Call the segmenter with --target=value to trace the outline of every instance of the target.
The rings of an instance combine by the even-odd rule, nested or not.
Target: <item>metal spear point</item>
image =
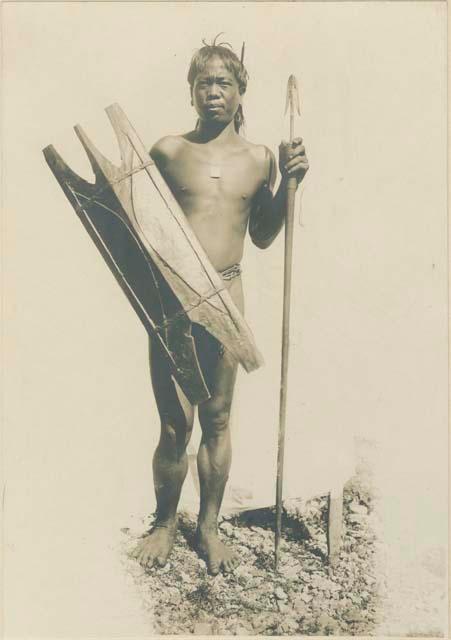
[[[290,142],[292,142],[294,137],[294,122],[295,110],[299,116],[300,114],[300,107],[298,85],[296,77],[294,75],[290,75],[287,86],[286,103],[285,110],[285,114],[290,110]]]
[[[275,554],[275,568],[277,571],[279,559],[279,549],[281,537],[282,519],[282,497],[285,433],[288,365],[289,343],[291,288],[292,256],[295,198],[297,187],[297,177],[291,177],[287,182],[285,232],[283,316],[282,339],[281,375],[280,396],[279,423],[277,465],[276,498]],[[295,76],[291,75],[288,81],[285,113],[290,110],[290,144],[294,138],[294,124],[295,110],[300,116],[298,85]]]

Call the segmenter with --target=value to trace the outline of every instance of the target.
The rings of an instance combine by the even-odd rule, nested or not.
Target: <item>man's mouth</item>
[[[206,110],[210,112],[214,112],[218,111],[222,109],[222,106],[218,104],[207,104],[206,106]]]

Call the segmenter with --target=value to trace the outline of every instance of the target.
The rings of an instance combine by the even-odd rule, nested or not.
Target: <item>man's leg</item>
[[[217,520],[231,464],[231,440],[229,424],[233,394],[237,371],[237,363],[226,350],[222,354],[213,346],[215,342],[210,338],[196,343],[206,382],[211,394],[211,398],[199,406],[199,419],[202,430],[202,438],[198,454],[198,466],[200,485],[200,507],[198,523],[198,541],[199,549],[206,559],[209,570],[212,574],[217,574],[222,569],[227,572],[232,570],[236,565],[236,559],[230,550],[220,542],[217,531]],[[240,310],[244,309],[241,278],[237,277],[230,284],[228,288],[233,300]]]
[[[134,554],[142,565],[147,566],[157,565],[164,566],[168,557],[174,541],[177,527],[177,508],[183,483],[187,474],[188,464],[186,449],[192,431],[194,416],[194,410],[173,380],[168,367],[159,350],[150,344],[150,359],[152,383],[161,423],[160,439],[153,458],[153,474],[157,506],[155,523],[152,531],[139,543]]]
[[[236,562],[231,550],[220,542],[217,531],[217,520],[231,464],[231,442],[229,424],[230,412],[237,367],[236,363],[232,360],[229,354],[225,353],[218,361],[215,371],[210,377],[209,387],[213,396],[208,401],[199,406],[199,419],[202,430],[202,437],[198,455],[198,468],[200,484],[200,508],[198,522],[198,541],[199,549],[206,559],[209,571],[213,574],[217,574],[221,568],[227,572],[233,570]]]

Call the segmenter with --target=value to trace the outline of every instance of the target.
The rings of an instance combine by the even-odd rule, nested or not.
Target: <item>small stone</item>
[[[305,591],[300,594],[300,597],[304,603],[308,604],[313,598],[314,597]]]
[[[288,565],[290,566],[280,567],[280,572],[285,578],[290,579],[294,579],[298,578],[300,574],[300,568],[292,565]]]
[[[349,606],[351,605],[351,601],[347,598],[343,598],[343,599],[339,601],[338,607],[341,609],[345,609]]]
[[[299,616],[303,617],[307,614],[308,610],[308,606],[307,605],[302,599],[298,594],[293,601],[293,606],[295,610]]]
[[[274,616],[270,614],[264,613],[255,617],[252,624],[255,631],[259,634],[268,629],[273,627],[274,623]]]
[[[179,605],[181,603],[182,599],[182,598],[181,594],[176,591],[176,592],[170,594],[168,598],[168,602],[171,604],[175,605]]]
[[[277,603],[280,613],[286,614],[290,611],[290,607],[285,603],[281,601],[278,601]]]
[[[249,567],[249,573],[256,579],[261,580],[263,577],[263,571],[254,566],[250,566],[252,567]]]
[[[363,516],[364,515],[351,513],[349,516],[349,518],[350,522],[358,524],[364,523],[365,517]]]
[[[366,515],[368,514],[368,510],[367,507],[354,501],[353,501],[349,504],[349,508],[351,512],[355,514]]]
[[[278,600],[286,600],[288,597],[281,587],[277,587],[274,592],[275,596]]]
[[[181,572],[180,575],[180,579],[185,583],[189,583],[193,581],[193,579],[187,574],[183,572]]]
[[[344,612],[343,616],[346,621],[349,622],[361,622],[365,620],[365,615],[360,612],[356,607],[354,607]]]
[[[235,576],[248,580],[250,577],[250,573],[249,568],[244,565],[239,565],[239,566],[235,568],[234,573]]]
[[[339,635],[340,628],[336,620],[334,620],[329,614],[323,613],[319,616],[318,623],[320,630],[323,635]]]
[[[351,594],[353,595],[350,595],[350,598],[353,603],[353,604],[360,606],[362,602],[362,598],[359,596],[355,594]]]
[[[296,632],[298,628],[297,622],[292,618],[288,618],[281,623],[281,628],[284,634],[290,635],[296,633]]]
[[[220,526],[221,531],[225,533],[225,535],[229,536],[229,537],[233,536],[233,533],[234,529],[231,523],[229,522],[222,522]]]
[[[309,583],[310,579],[310,574],[307,572],[302,570],[299,574],[299,579],[304,583]]]

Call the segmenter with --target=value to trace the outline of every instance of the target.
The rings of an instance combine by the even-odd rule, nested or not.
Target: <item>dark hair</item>
[[[216,41],[220,34],[217,35],[210,46],[203,41],[204,46],[195,52],[191,60],[187,78],[189,84],[192,90],[196,78],[199,73],[203,72],[208,61],[215,56],[219,57],[228,71],[234,74],[238,84],[239,92],[242,96],[246,92],[248,77],[248,73],[243,64],[234,52],[228,43],[224,43],[216,44]],[[234,121],[236,132],[239,132],[240,128],[244,125],[244,118],[242,105],[239,105]]]

